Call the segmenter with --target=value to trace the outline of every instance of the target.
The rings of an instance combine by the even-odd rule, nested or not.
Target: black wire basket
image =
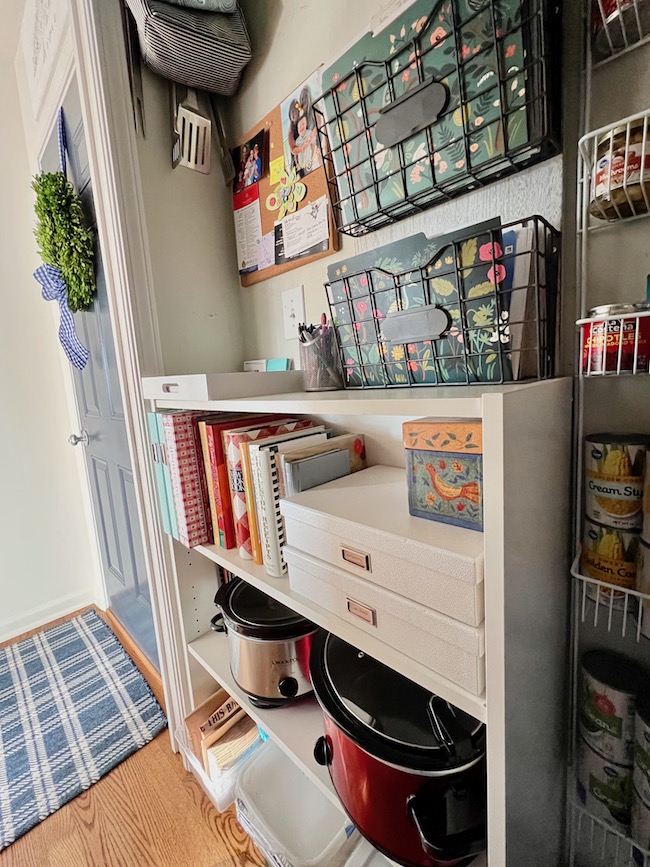
[[[426,385],[462,385],[551,378],[554,374],[557,345],[560,233],[539,215],[501,226],[497,219],[438,239],[428,239],[430,246],[413,256],[412,268],[395,271],[384,247],[364,256],[374,256],[380,265],[352,271],[344,266],[336,268],[335,277],[325,284],[332,322],[336,331],[345,388],[396,387]]]
[[[324,93],[313,106],[336,226],[347,235],[360,235],[477,188],[557,154],[560,148],[559,74],[561,67],[561,20],[558,5],[548,0],[441,0],[433,4],[421,0],[376,38],[370,35],[322,73]]]

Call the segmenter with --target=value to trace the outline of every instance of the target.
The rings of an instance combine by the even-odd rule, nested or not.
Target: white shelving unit
[[[650,203],[650,172],[643,166],[650,151],[650,113],[648,91],[650,80],[650,34],[647,2],[631,0],[629,4],[616,4],[620,14],[624,12],[624,33],[614,19],[604,26],[601,44],[610,56],[605,58],[592,56],[591,45],[587,45],[583,100],[583,135],[579,143],[577,217],[578,328],[594,331],[593,322],[607,321],[607,317],[588,318],[588,309],[605,304],[631,303],[645,300],[647,265],[648,207]],[[576,472],[572,611],[572,671],[571,754],[574,759],[580,662],[583,652],[597,647],[619,653],[650,670],[650,642],[642,635],[642,624],[648,615],[643,606],[650,598],[640,591],[617,588],[617,599],[608,594],[608,585],[581,574],[579,555],[582,535],[583,497],[583,436],[600,431],[625,432],[650,431],[650,396],[647,371],[635,352],[630,360],[621,353],[593,355],[584,369],[579,352],[575,399],[574,465]],[[650,867],[650,854],[611,826],[590,814],[576,799],[575,766],[571,764],[568,783],[569,867]],[[609,141],[608,157],[611,153],[612,131],[621,132],[628,144],[632,129],[640,123],[643,133],[640,177],[642,198],[632,198],[626,186],[622,191],[631,215],[612,220],[600,219],[590,213],[592,177],[598,160],[598,142]],[[645,312],[631,319],[637,335],[645,323]],[[607,6],[606,0],[594,0],[602,12]]]
[[[151,407],[311,414],[339,431],[350,430],[364,433],[369,464],[405,465],[400,429],[403,421],[421,417],[482,419],[484,447],[484,533],[468,535],[468,545],[483,547],[485,571],[486,692],[482,697],[473,696],[366,632],[292,591],[286,578],[270,578],[262,567],[212,545],[188,550],[173,542],[174,593],[178,601],[178,646],[185,649],[178,667],[189,710],[213,690],[216,681],[237,696],[251,715],[332,800],[336,798],[326,772],[313,761],[312,749],[323,729],[322,718],[314,699],[280,709],[264,710],[253,708],[231,678],[226,638],[210,631],[217,563],[320,625],[484,721],[487,727],[488,797],[488,845],[487,862],[494,867],[547,867],[561,862],[564,807],[565,671],[567,650],[569,513],[571,382],[567,378],[542,382],[455,388],[421,388],[278,395],[238,400],[196,402],[173,399],[156,401]],[[435,539],[436,525],[430,521],[431,536]]]

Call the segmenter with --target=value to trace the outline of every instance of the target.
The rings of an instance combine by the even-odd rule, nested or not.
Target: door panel
[[[88,432],[88,447],[80,444],[87,462],[105,584],[112,612],[154,665],[159,667],[149,589],[128,444],[115,348],[113,340],[106,282],[100,251],[96,244],[95,258],[97,293],[90,310],[73,314],[78,334],[91,355],[84,371],[74,371],[75,390],[82,428]],[[76,81],[73,81],[64,103],[68,149],[68,176],[79,192],[89,224],[95,228],[95,214],[87,149]],[[59,169],[57,132],[54,128],[43,159],[43,170],[52,171]]]

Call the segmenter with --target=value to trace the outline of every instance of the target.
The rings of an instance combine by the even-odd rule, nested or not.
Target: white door
[[[111,611],[157,669],[159,665],[151,604],[126,426],[104,273],[97,240],[95,254],[97,292],[90,310],[74,314],[77,335],[91,353],[84,371],[74,370],[75,392],[81,426],[71,437],[71,443],[84,450],[100,547],[103,574]],[[74,78],[63,102],[68,150],[68,176],[80,194],[90,226],[95,226],[92,186],[77,83]],[[56,125],[45,149],[41,166],[44,171],[55,171],[60,168]]]

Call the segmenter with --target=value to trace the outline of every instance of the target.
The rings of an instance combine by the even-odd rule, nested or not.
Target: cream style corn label
[[[620,442],[597,442],[594,437],[586,440],[585,457],[585,512],[590,519],[611,527],[622,529],[640,529],[643,521],[643,480],[645,460],[645,444]]]

